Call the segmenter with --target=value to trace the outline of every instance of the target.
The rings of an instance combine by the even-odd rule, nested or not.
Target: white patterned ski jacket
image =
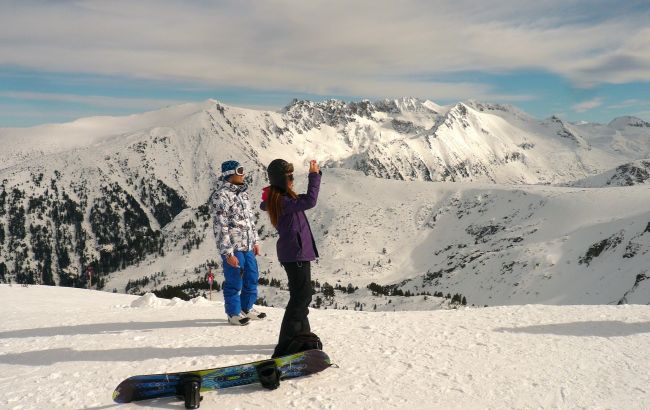
[[[222,182],[213,193],[210,200],[213,220],[213,227],[216,243],[220,253],[227,256],[232,254],[236,251],[250,251],[259,240],[254,221],[254,216],[247,191],[248,185],[237,185],[226,182]]]

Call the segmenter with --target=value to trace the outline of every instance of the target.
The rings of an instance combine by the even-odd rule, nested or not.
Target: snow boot
[[[256,320],[263,319],[266,317],[266,313],[260,312],[253,308],[252,308],[248,311],[243,311],[245,317],[246,317],[252,320]]]
[[[271,358],[275,358],[293,354],[312,349],[322,350],[323,345],[319,337],[315,334],[311,332],[297,334],[291,339],[277,345]]]
[[[237,325],[241,326],[248,325],[251,319],[241,314],[239,315],[229,316],[228,321],[231,325]]]

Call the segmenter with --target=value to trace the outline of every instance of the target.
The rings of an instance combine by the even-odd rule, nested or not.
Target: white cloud
[[[572,106],[572,109],[577,112],[581,113],[598,107],[602,105],[603,103],[603,98],[601,97],[597,97],[592,99],[581,102]]]
[[[628,99],[618,103],[609,105],[607,108],[612,109],[626,109],[632,107],[650,107],[650,100],[634,99]]]
[[[31,107],[28,108],[12,104],[0,103],[0,133],[4,128],[13,127],[24,127],[40,123],[69,121],[75,119],[92,115],[87,110],[61,109],[54,107],[49,107],[42,109],[38,109]]]
[[[22,100],[27,100],[50,101],[87,104],[97,107],[124,108],[125,109],[143,109],[158,108],[170,105],[177,105],[186,101],[178,100],[155,99],[135,98],[129,98],[101,96],[94,96],[70,94],[48,93],[33,92],[11,91],[4,92],[0,90],[0,97]]]
[[[650,29],[646,28],[649,15],[647,11],[638,11],[614,1],[571,1],[523,2],[512,0],[493,2],[475,2],[467,0],[380,2],[363,0],[351,2],[313,0],[306,2],[271,1],[267,2],[137,1],[108,1],[51,2],[11,1],[0,4],[0,63],[48,71],[75,72],[190,81],[210,85],[245,87],[264,90],[289,90],[296,92],[369,96],[394,96],[413,95],[436,99],[521,99],[529,96],[497,96],[487,85],[475,83],[431,82],[414,79],[462,71],[502,72],[523,69],[545,70],[559,74],[582,86],[608,82],[618,83],[650,78]]]

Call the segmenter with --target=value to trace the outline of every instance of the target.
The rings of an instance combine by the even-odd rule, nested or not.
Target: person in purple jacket
[[[277,229],[279,236],[276,246],[279,261],[287,273],[290,296],[283,319],[278,342],[272,357],[293,353],[292,349],[296,349],[295,342],[297,336],[312,335],[322,347],[319,340],[311,331],[308,317],[308,307],[312,300],[311,271],[310,263],[319,256],[311,229],[304,211],[316,207],[322,174],[316,161],[310,161],[307,194],[297,195],[293,190],[293,165],[282,159],[276,159],[269,164],[267,170],[270,186],[264,189],[263,198],[260,208],[268,213],[272,224]]]

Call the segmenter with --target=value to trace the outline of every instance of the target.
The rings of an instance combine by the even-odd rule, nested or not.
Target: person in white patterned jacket
[[[215,239],[217,246],[222,258],[225,281],[223,289],[225,308],[229,323],[235,325],[247,325],[251,319],[262,319],[267,315],[256,310],[253,306],[257,299],[257,290],[259,274],[256,258],[260,251],[258,234],[255,226],[253,214],[247,190],[248,186],[244,181],[244,168],[236,161],[231,160],[223,162],[221,167],[222,175],[220,182],[210,199]]]

